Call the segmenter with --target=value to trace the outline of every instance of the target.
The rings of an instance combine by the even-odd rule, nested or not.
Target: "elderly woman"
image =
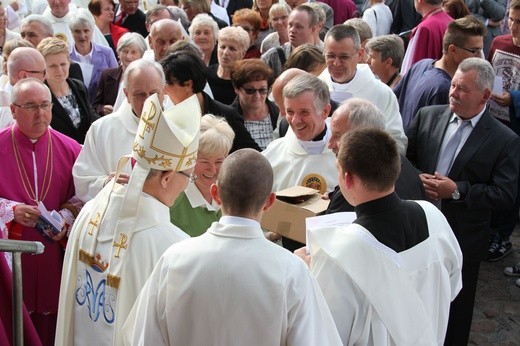
[[[84,83],[87,86],[89,99],[92,103],[95,99],[99,81],[102,71],[108,68],[114,68],[118,66],[113,51],[108,47],[96,44],[92,40],[92,35],[95,25],[90,15],[79,10],[75,14],[70,17],[69,26],[75,43],[70,52],[70,59],[80,64],[82,71]]]
[[[142,58],[147,48],[146,43],[140,34],[136,33],[126,33],[121,38],[118,43],[117,53],[120,60],[120,66],[115,68],[110,68],[103,71],[101,75],[96,96],[93,105],[95,110],[102,116],[109,114],[113,112],[116,100],[122,86],[121,82],[123,74],[126,68],[131,62]]]
[[[263,40],[264,40],[266,36],[273,32],[273,29],[270,24],[270,10],[273,5],[278,4],[279,0],[253,0],[253,4],[252,9],[260,14],[262,21],[259,35],[257,39],[257,45],[260,45]]]
[[[114,18],[114,14],[115,4],[113,0],[91,0],[88,5],[89,10],[95,18],[95,23],[96,25],[104,36],[115,54],[116,54],[116,47],[118,47],[118,41],[124,34],[128,32],[128,29],[119,26],[113,23]]]
[[[87,90],[82,82],[77,80],[68,78],[70,62],[69,51],[69,45],[65,42],[57,38],[45,38],[40,43],[37,48],[39,52],[43,55],[46,65],[46,83],[50,90],[52,95],[52,118],[50,126],[54,129],[74,139],[81,144],[84,142],[85,136],[92,122],[97,119],[97,115],[93,110],[88,99]]]
[[[197,15],[192,21],[189,30],[190,38],[202,51],[204,55],[204,61],[207,66],[218,64],[216,43],[219,33],[219,29],[217,23],[207,14],[203,13]]]
[[[262,22],[262,20],[260,16],[257,12],[250,9],[240,9],[234,13],[233,18],[233,26],[239,26],[245,30],[249,35],[250,41],[250,45],[245,54],[243,59],[260,58],[261,54],[257,40]]]
[[[278,4],[273,4],[269,11],[269,21],[271,26],[275,31],[270,33],[261,41],[261,45],[260,49],[262,54],[269,50],[270,48],[283,46],[285,43],[289,42],[288,31],[288,18],[291,11],[290,6],[285,3],[276,3]]]
[[[259,147],[253,139],[245,127],[243,121],[240,116],[234,109],[215,100],[203,91],[206,84],[206,67],[200,56],[193,52],[188,50],[179,50],[169,55],[160,62],[164,70],[166,77],[166,83],[165,92],[175,105],[195,94],[197,95],[200,105],[203,114],[209,113],[226,118],[228,123],[234,131],[235,135],[231,152],[243,148],[252,148],[260,151]]]
[[[207,70],[207,80],[213,94],[214,99],[228,105],[232,103],[236,96],[231,80],[230,75],[235,63],[243,58],[249,46],[249,36],[246,31],[239,27],[227,27],[220,31],[218,39],[218,64],[209,66]]]
[[[263,151],[273,139],[273,131],[276,127],[279,113],[279,109],[274,103],[266,98],[274,81],[273,72],[269,66],[263,61],[259,59],[246,59],[236,63],[231,78],[237,97],[231,106],[236,109],[243,119],[246,128]]]
[[[170,218],[172,223],[193,237],[198,236],[204,233],[214,221],[218,221],[221,216],[220,206],[212,200],[210,192],[211,185],[217,181],[221,165],[231,149],[234,137],[234,132],[225,120],[226,119],[216,117],[211,114],[205,114],[201,120],[201,125],[199,145],[194,173],[197,178],[193,183],[190,183],[177,199],[174,204],[170,209]]]
[[[189,20],[192,21],[198,14],[205,13],[209,15],[217,24],[220,30],[221,29],[228,26],[226,22],[216,17],[211,13],[211,9],[210,2],[206,0],[179,0],[179,6],[185,11],[187,15]]]

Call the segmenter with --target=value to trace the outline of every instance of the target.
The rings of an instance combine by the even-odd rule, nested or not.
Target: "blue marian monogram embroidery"
[[[82,306],[86,303],[87,305],[90,319],[96,323],[99,318],[102,311],[103,317],[106,323],[111,324],[114,322],[115,318],[114,310],[111,304],[115,302],[115,297],[111,294],[106,298],[106,279],[102,279],[95,288],[92,278],[87,269],[84,274],[86,274],[84,284],[79,276],[78,280],[80,285],[75,294],[77,303]]]

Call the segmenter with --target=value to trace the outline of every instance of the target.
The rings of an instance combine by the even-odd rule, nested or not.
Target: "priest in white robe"
[[[119,157],[131,153],[142,109],[147,96],[156,93],[162,94],[165,84],[164,70],[156,63],[143,60],[136,60],[128,65],[123,76],[123,91],[126,96],[123,106],[115,112],[105,116],[94,122],[88,130],[82,150],[73,168],[74,182],[78,197],[85,202],[94,198],[115,174]],[[118,183],[123,184],[127,182],[131,170],[127,166],[119,178]]]
[[[315,280],[310,274],[303,261],[265,238],[259,223],[263,213],[275,202],[275,196],[272,192],[273,173],[268,161],[253,149],[241,149],[228,156],[221,167],[218,182],[211,187],[211,196],[220,205],[224,216],[210,227],[205,234],[171,246],[160,260],[142,291],[124,327],[125,344],[133,345],[304,345],[341,345],[333,320]]]
[[[131,157],[127,155],[121,159],[114,177],[95,198],[85,205],[70,236],[64,262],[56,336],[56,345],[91,344],[123,345],[121,330],[135,300],[163,252],[171,245],[189,237],[170,223],[169,208],[191,180],[197,154],[201,112],[198,100],[193,96],[168,111],[162,112],[162,95],[154,94],[148,98],[144,105],[131,156],[136,162],[127,185],[116,184],[117,176]]]
[[[393,189],[401,166],[395,141],[384,131],[377,129],[351,130],[342,138],[338,155],[339,187],[349,203],[355,206],[357,219],[349,227],[328,227],[309,230],[309,243],[312,271],[321,286],[344,344],[395,345],[443,344],[449,313],[450,302],[455,298],[461,287],[462,254],[453,233],[443,215],[431,203],[399,200]]]
[[[314,188],[323,193],[332,191],[337,184],[337,171],[335,167],[335,154],[326,146],[331,135],[328,117],[331,108],[329,91],[323,82],[313,75],[305,74],[293,78],[283,89],[283,93],[286,117],[290,127],[286,135],[270,143],[262,153],[271,164],[274,174],[274,181],[273,188],[275,192],[298,185]]]

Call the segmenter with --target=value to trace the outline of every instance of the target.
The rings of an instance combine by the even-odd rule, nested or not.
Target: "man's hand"
[[[124,185],[128,183],[130,177],[129,175],[125,173],[121,173],[118,178],[117,183]],[[110,182],[115,176],[115,174],[117,173],[113,172],[107,177],[103,186],[104,186]]]
[[[497,104],[503,107],[507,107],[511,106],[511,95],[510,93],[506,91],[501,94],[492,94],[491,97]]]
[[[32,206],[24,204],[18,204],[14,210],[14,218],[15,222],[24,226],[29,227],[34,227],[40,215],[40,213],[36,206]]]
[[[308,266],[310,267],[311,257],[310,255],[307,255],[306,251],[306,247],[303,247],[294,251],[294,254],[303,259]]]
[[[102,111],[103,115],[107,115],[112,113],[113,111],[113,106],[109,105],[104,105],[102,109]]]
[[[268,231],[266,232],[265,233],[265,237],[270,241],[275,242],[279,241],[282,237],[282,236],[274,232]]]
[[[67,234],[68,228],[67,224],[66,224],[65,220],[62,220],[62,227],[60,233],[59,233],[52,237],[52,240],[55,241],[59,241]]]
[[[448,177],[444,176],[437,172],[435,172],[435,175],[427,174],[426,173],[420,174],[420,178],[423,184],[425,191],[426,195],[431,199],[435,201],[440,199],[444,199],[451,198],[452,194],[457,188],[456,183]]]

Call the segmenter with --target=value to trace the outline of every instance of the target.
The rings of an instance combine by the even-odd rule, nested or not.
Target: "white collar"
[[[261,228],[259,223],[256,221],[252,219],[235,216],[231,216],[225,215],[220,218],[219,223],[220,223],[224,225],[231,225],[246,226],[258,228]]]
[[[192,208],[203,207],[210,211],[218,211],[221,207],[213,201],[211,204],[207,202],[196,185],[190,182],[184,191]]]

